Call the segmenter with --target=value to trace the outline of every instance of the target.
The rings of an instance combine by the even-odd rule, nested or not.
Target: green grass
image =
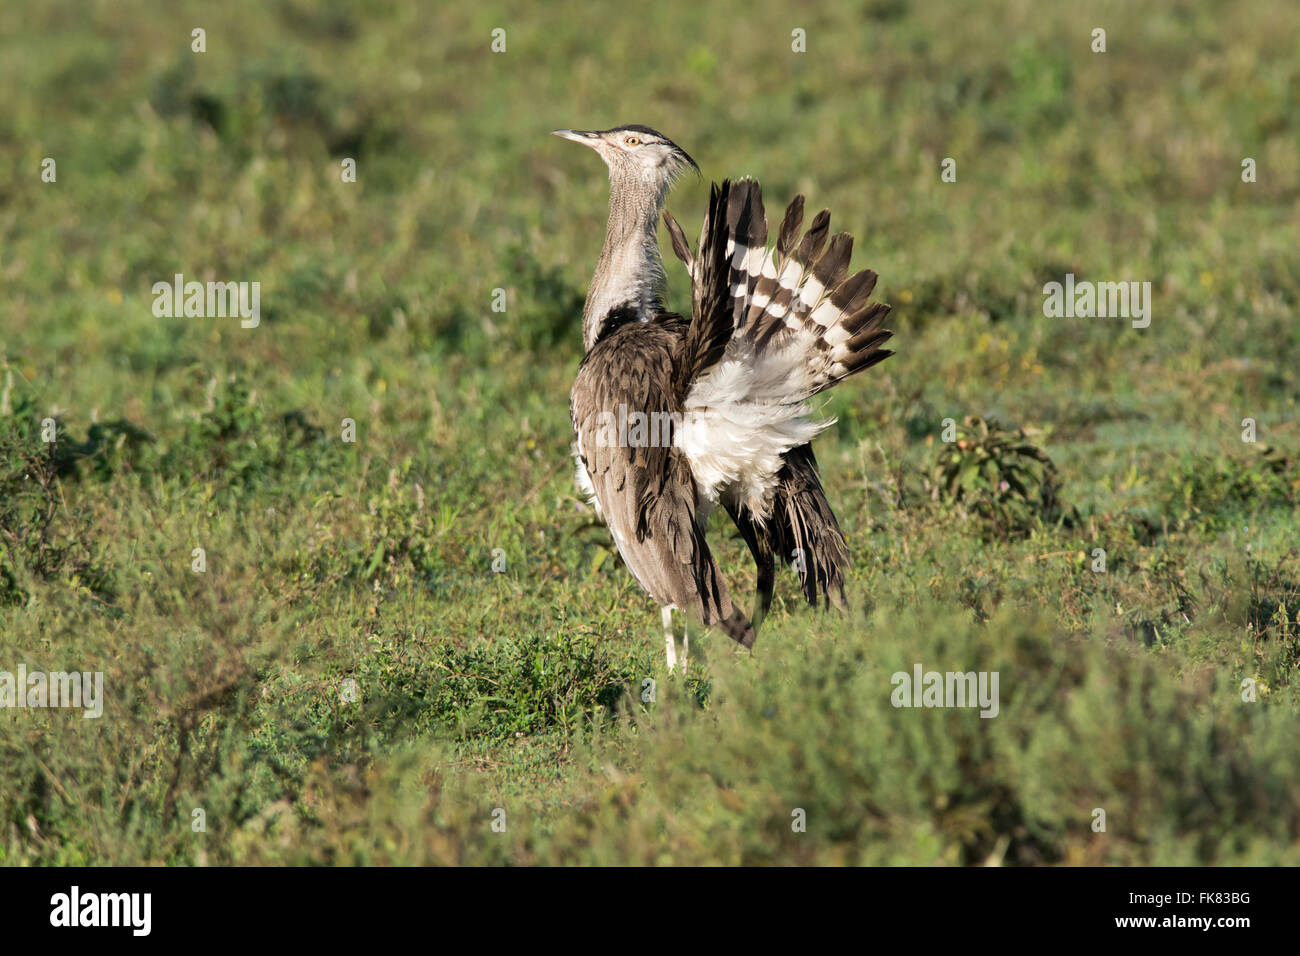
[[[1300,329],[1300,151],[1300,12],[1285,2],[1044,5],[1007,0],[957,20],[943,3],[871,0],[797,12],[781,4],[658,3],[656,18],[619,18],[607,4],[350,5],[332,0],[82,6],[19,1],[0,8],[0,326],[0,669],[103,671],[106,714],[0,709],[0,861],[7,863],[553,863],[1247,864],[1300,862],[1300,551]],[[854,554],[848,614],[803,610],[788,572],[751,658],[718,634],[693,634],[690,680],[665,675],[657,614],[572,486],[567,394],[580,357],[580,306],[604,227],[607,180],[595,157],[546,134],[629,122],[659,127],[694,155],[706,176],[681,182],[668,205],[692,234],[714,178],[751,173],[764,182],[770,215],[799,191],[857,238],[854,262],[878,270],[898,355],[831,394],[823,411],[840,421],[817,445],[825,482]],[[150,286],[174,275],[262,283],[262,325],[242,330],[237,319],[154,318]],[[1070,272],[1082,279],[1151,281],[1153,323],[1043,317],[1042,286]],[[925,669],[999,672],[1001,712],[893,708],[891,674]],[[719,521],[712,534],[733,591],[753,590],[744,544]],[[945,418],[995,424],[961,455],[940,439]],[[1054,478],[1051,494],[999,490],[1003,474]],[[686,276],[671,262],[672,304],[686,306]],[[1093,27],[1107,28],[1108,53],[1089,51]],[[193,27],[206,28],[208,53],[189,51]],[[807,54],[791,53],[792,29],[807,30]],[[957,160],[957,183],[939,181],[944,157]],[[57,160],[57,183],[40,181],[42,158]],[[339,181],[345,157],[357,159],[358,182]],[[1242,158],[1257,160],[1258,182],[1241,182]],[[57,419],[57,446],[40,440],[45,418]],[[495,27],[507,30],[507,52],[489,52]],[[1242,442],[1243,418],[1256,419],[1259,442]]]

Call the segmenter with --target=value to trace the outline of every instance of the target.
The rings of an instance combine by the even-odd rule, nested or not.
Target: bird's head
[[[697,164],[686,152],[662,134],[648,127],[634,124],[600,131],[555,130],[553,134],[593,148],[605,162],[609,169],[611,181],[615,186],[644,184],[652,188],[657,196],[662,196],[681,172],[689,167],[700,173]]]

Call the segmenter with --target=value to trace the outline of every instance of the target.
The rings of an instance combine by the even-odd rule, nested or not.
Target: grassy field
[[[1300,326],[1300,7],[1286,2],[1057,3],[860,0],[817,8],[661,1],[621,18],[612,5],[228,0],[210,4],[5,2],[0,20],[0,671],[102,671],[105,712],[0,709],[0,863],[1297,864],[1300,860]],[[800,191],[857,239],[853,264],[878,270],[898,355],[831,394],[823,412],[840,420],[816,445],[825,483],[854,552],[848,614],[809,612],[787,570],[752,657],[718,634],[693,634],[690,679],[665,674],[656,606],[634,583],[572,482],[567,394],[581,356],[580,309],[604,230],[607,176],[594,155],[547,133],[627,123],[660,128],[696,157],[705,176],[681,182],[668,206],[694,237],[712,180],[750,173],[763,181],[770,215]],[[998,672],[1000,713],[892,707],[892,673],[925,670]],[[1044,316],[1044,283],[1076,279],[1152,283],[1151,323]],[[154,282],[259,281],[261,320],[155,317]],[[753,570],[742,542],[719,521],[712,534],[732,588],[748,606]],[[686,275],[670,260],[671,305],[687,306]]]

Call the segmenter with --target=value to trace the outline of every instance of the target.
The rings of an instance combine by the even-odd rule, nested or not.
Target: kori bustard
[[[557,135],[593,148],[608,166],[611,189],[606,235],[583,312],[584,357],[570,396],[578,483],[607,525],[630,572],[661,607],[668,669],[677,667],[671,610],[683,609],[749,648],[772,599],[777,558],[795,567],[807,602],[844,605],[844,582],[849,560],[845,539],[825,496],[809,441],[834,422],[810,419],[807,403],[814,395],[893,354],[879,347],[893,334],[880,326],[890,306],[867,303],[878,276],[868,269],[847,276],[853,239],[845,233],[828,238],[829,212],[819,212],[800,239],[804,198],[798,195],[786,210],[774,250],[766,248],[767,226],[759,184],[748,178],[713,186],[697,250],[692,252],[678,223],[662,212],[675,254],[687,265],[693,287],[690,319],[664,309],[666,279],[657,239],[658,218],[676,176],[696,162],[666,136],[645,126],[629,125],[602,131],[555,130]],[[757,567],[757,593],[752,619],[733,604],[705,537],[709,515],[721,503],[745,539]],[[688,650],[683,631],[682,668]]]

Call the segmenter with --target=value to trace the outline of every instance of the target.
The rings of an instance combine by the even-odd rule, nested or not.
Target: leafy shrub
[[[1023,429],[1008,429],[995,421],[967,415],[956,429],[956,441],[941,444],[932,473],[932,499],[955,502],[963,512],[981,519],[999,536],[1023,535],[1041,524],[1053,524],[1073,516],[1059,498],[1060,485],[1055,467],[1047,454],[1029,441]]]

